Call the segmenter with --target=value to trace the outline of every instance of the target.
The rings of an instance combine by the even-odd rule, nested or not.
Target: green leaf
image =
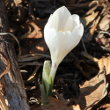
[[[43,84],[40,84],[41,96],[41,105],[45,105],[48,104],[48,95],[47,95]]]
[[[46,77],[50,75],[50,73],[51,65],[49,60],[47,60],[44,62],[43,71],[43,78],[48,78]]]
[[[49,76],[49,87],[48,92],[48,96],[51,96],[52,94],[53,84],[53,80],[51,76]]]
[[[46,94],[47,92],[47,95],[50,90],[50,86],[51,84],[49,80],[50,72],[51,67],[50,60],[49,62],[48,60],[44,62],[43,70],[42,77],[42,82],[44,86]]]
[[[42,77],[42,84],[40,85],[41,93],[41,97],[42,103],[47,103],[48,101],[48,95],[49,97],[52,93],[53,85],[53,81],[54,83],[52,76],[51,77],[50,72],[51,66],[50,61],[45,61],[44,63]],[[46,102],[46,100],[47,100],[47,101]]]

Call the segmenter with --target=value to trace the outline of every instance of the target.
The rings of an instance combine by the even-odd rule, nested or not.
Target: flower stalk
[[[48,104],[48,97],[51,96],[53,87],[53,81],[54,81],[51,75],[50,74],[51,66],[50,61],[45,61],[44,63],[42,77],[42,84],[40,85],[41,93],[41,99],[42,105],[44,105]]]

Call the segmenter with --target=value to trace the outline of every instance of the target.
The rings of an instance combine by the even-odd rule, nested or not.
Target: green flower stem
[[[41,99],[42,105],[44,105],[48,104],[48,97],[52,95],[52,92],[54,80],[51,74],[50,75],[51,66],[50,61],[45,61],[44,63],[42,77],[42,84],[40,85],[41,93]],[[55,72],[56,72],[56,71],[55,70]],[[55,73],[54,72],[54,74],[55,74]]]
[[[43,84],[40,85],[41,95],[41,105],[46,105],[50,102],[48,102],[48,97],[46,93],[45,88]]]

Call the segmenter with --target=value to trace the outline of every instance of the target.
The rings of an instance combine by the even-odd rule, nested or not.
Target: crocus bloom
[[[62,8],[59,8],[52,14],[50,16],[47,23],[44,28],[44,37],[47,45],[50,51],[52,63],[51,71],[50,74],[53,78],[54,79],[56,71],[58,66],[64,58],[71,50],[77,46],[79,42],[82,37],[84,30],[84,28],[81,22],[80,21],[79,16],[75,14],[71,15],[71,14],[68,9],[64,6],[60,7]]]

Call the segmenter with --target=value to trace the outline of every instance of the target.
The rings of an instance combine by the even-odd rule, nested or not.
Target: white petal
[[[67,20],[70,15],[71,17],[71,15],[68,9],[64,6],[62,6],[62,7],[57,9],[50,17],[48,21],[48,22],[51,26],[52,27],[53,27],[57,30],[63,30],[64,27]]]
[[[84,32],[84,28],[81,22],[80,25],[76,28],[73,29],[72,34],[74,37],[74,42],[75,40],[74,45],[76,47],[80,41],[82,37]]]
[[[59,18],[57,14],[51,14],[46,25],[50,26],[52,28],[56,29],[58,31],[59,22]]]
[[[71,31],[75,28],[80,25],[80,20],[78,15],[77,14],[73,14],[75,15],[70,15],[72,16],[68,17],[68,19],[64,27],[64,31]]]
[[[80,19],[78,15],[77,14],[73,14],[72,16],[73,22],[74,27],[78,25],[80,25]]]
[[[54,36],[56,36],[56,32],[57,33],[55,29],[51,28],[49,28],[45,26],[44,33],[44,38],[48,47],[51,48],[49,47],[53,47],[53,43],[55,38]]]
[[[82,23],[80,23],[79,31],[80,30],[79,34],[82,38],[84,31],[84,27]]]
[[[70,16],[67,21],[64,27],[64,31],[72,31],[74,27],[74,24],[72,16]]]
[[[76,45],[77,44],[78,44],[81,38],[82,37],[80,37],[74,33],[68,32],[70,31],[66,32],[57,32],[53,29],[49,29],[51,30],[48,30],[48,33],[44,33],[45,36],[44,37],[50,51],[51,55],[52,62],[55,62],[53,63],[57,62],[59,64],[64,58]]]

